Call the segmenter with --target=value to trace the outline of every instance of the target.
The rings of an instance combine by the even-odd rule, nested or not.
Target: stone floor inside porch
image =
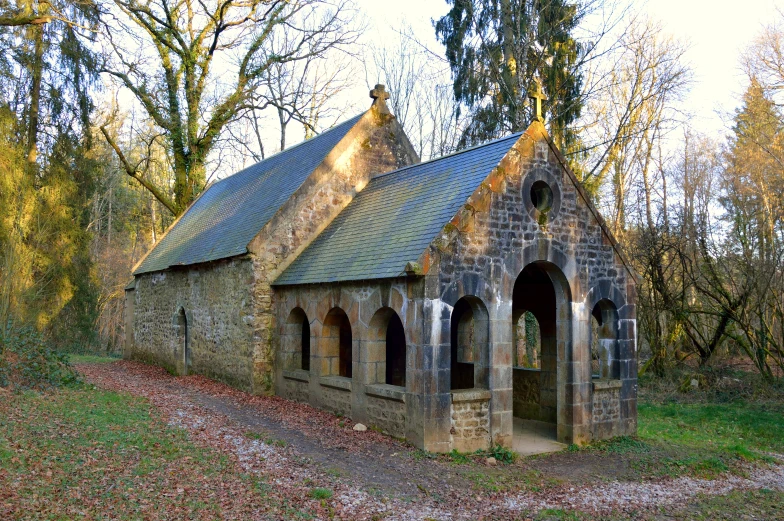
[[[557,441],[556,425],[539,421],[527,420],[515,417],[513,420],[513,444],[512,449],[519,454],[523,456],[560,451],[568,446]]]

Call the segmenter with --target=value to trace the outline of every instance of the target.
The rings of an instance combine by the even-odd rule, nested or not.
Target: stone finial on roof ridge
[[[375,108],[379,114],[388,115],[391,113],[385,101],[390,98],[390,94],[385,89],[385,85],[381,84],[376,84],[374,88],[370,92],[370,97],[374,100],[370,108]]]

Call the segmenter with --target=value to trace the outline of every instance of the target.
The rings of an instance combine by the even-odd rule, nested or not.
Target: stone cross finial
[[[535,86],[535,91],[529,94],[529,97],[535,105],[534,108],[534,118],[536,121],[543,122],[544,120],[542,113],[542,101],[547,101],[542,91],[540,81],[536,79]]]
[[[386,104],[386,100],[390,98],[389,93],[385,89],[385,85],[381,84],[377,84],[374,89],[370,90],[370,97],[374,100],[371,108],[375,107],[381,114],[391,114]]]

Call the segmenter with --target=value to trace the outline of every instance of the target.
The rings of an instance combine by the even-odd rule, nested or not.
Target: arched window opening
[[[618,316],[617,309],[613,302],[608,299],[601,299],[594,307],[591,314],[591,334],[590,341],[592,364],[592,375],[596,378],[619,378],[620,369],[618,347]]]
[[[307,316],[301,308],[295,308],[290,314],[286,322],[281,339],[281,350],[283,366],[290,369],[300,369],[310,371],[310,324]]]
[[[403,387],[406,385],[406,354],[407,348],[404,328],[401,320],[395,311],[388,307],[383,307],[374,314],[369,323],[368,334],[362,349],[363,362],[367,365],[367,384],[386,384]]]
[[[461,299],[454,308],[451,321],[451,389],[466,389],[474,387],[474,327],[473,312],[467,301]]]
[[[177,323],[177,343],[175,347],[175,357],[178,351],[181,353],[183,366],[182,367],[182,374],[185,375],[190,374],[192,365],[187,316],[184,309],[180,307],[177,314],[176,325]]]
[[[538,321],[533,313],[529,311],[523,311],[515,321],[514,338],[514,355],[513,366],[530,369],[541,369],[541,333]]]
[[[489,319],[486,309],[480,300],[474,297],[463,297],[458,301],[453,309],[451,319],[450,374],[451,389],[487,388],[489,384],[489,353],[488,348],[489,328]]]
[[[600,378],[601,372],[601,362],[599,352],[599,331],[601,326],[600,322],[601,314],[597,320],[596,314],[592,313],[590,321],[591,326],[590,331],[591,364],[591,374],[593,378]],[[597,311],[595,307],[593,311]]]
[[[350,324],[347,317],[341,322],[340,329],[340,360],[339,375],[344,377],[351,378],[352,376],[352,334]]]
[[[386,384],[405,387],[406,383],[406,343],[403,325],[397,314],[393,312],[388,322],[386,334]]]
[[[302,370],[310,371],[310,329],[308,320],[306,316],[303,316],[301,326],[301,362],[300,366]]]
[[[340,376],[351,378],[353,370],[352,363],[352,335],[350,322],[345,312],[339,308],[333,308],[326,317],[322,331],[324,346],[323,358],[327,363],[328,372],[324,375]]]

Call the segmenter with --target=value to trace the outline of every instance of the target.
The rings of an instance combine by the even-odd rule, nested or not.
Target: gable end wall
[[[634,434],[636,430],[636,289],[634,276],[627,268],[612,242],[555,154],[541,125],[533,124],[433,242],[420,261],[426,272],[426,300],[434,302],[433,309],[452,308],[460,297],[471,295],[478,297],[487,309],[490,321],[488,355],[492,443],[511,444],[513,418],[512,313],[513,290],[516,279],[525,266],[536,261],[546,261],[560,270],[570,301],[559,312],[558,320],[563,322],[563,330],[559,329],[557,382],[551,382],[557,409],[555,417],[547,420],[557,422],[559,442],[580,443],[605,435]],[[616,304],[619,312],[620,380],[618,414],[599,430],[592,424],[593,393],[589,342],[591,310],[600,298],[611,298]],[[450,446],[454,443],[449,434],[450,413],[442,404],[450,402],[449,381],[439,376],[450,368],[446,365],[433,368],[429,383],[436,392],[431,399],[437,411],[424,435],[429,450]],[[449,364],[450,334],[449,314],[439,313],[425,318],[424,343],[434,351],[433,358]],[[533,180],[545,180],[560,196],[556,204],[556,214],[542,227],[530,201],[530,187]]]
[[[373,176],[419,162],[417,155],[396,119],[378,114],[372,108],[356,124],[303,185],[276,214],[249,245],[254,265],[254,300],[256,304],[253,355],[254,393],[269,393],[273,391],[274,336],[275,318],[273,309],[274,293],[270,284],[287,267],[350,202],[357,193],[364,188]]]

